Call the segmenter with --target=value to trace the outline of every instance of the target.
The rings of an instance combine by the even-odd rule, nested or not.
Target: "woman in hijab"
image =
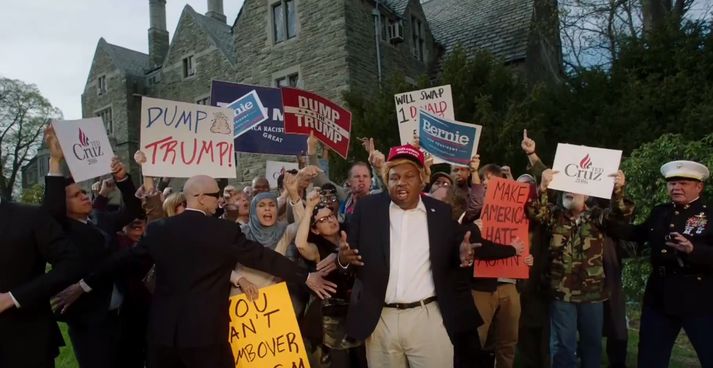
[[[269,192],[258,193],[251,201],[249,215],[249,220],[247,224],[241,226],[241,230],[247,239],[255,241],[281,254],[285,254],[290,243],[294,240],[298,225],[304,214],[304,208],[297,187],[297,179],[295,175],[286,174],[284,183],[289,195],[289,205],[292,209],[296,222],[289,225],[278,221],[278,207],[276,194]],[[267,273],[244,266],[237,263],[234,276],[237,280],[238,287],[233,287],[230,295],[246,294],[251,301],[257,299],[259,289],[277,283],[279,279]]]

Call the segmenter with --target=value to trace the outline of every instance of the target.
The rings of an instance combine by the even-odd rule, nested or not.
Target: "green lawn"
[[[75,359],[74,354],[73,348],[67,332],[67,325],[64,323],[58,323],[63,336],[66,346],[60,349],[60,355],[56,358],[55,362],[56,368],[77,368],[78,365]]]
[[[700,367],[696,354],[683,331],[679,336],[673,351],[670,368],[693,368]],[[61,348],[59,357],[56,360],[56,368],[78,368],[75,358],[71,342],[67,333],[67,325],[61,322],[59,325],[67,346]],[[628,367],[636,367],[636,356],[638,341],[638,334],[639,318],[638,311],[630,311],[630,327],[628,357]],[[606,363],[601,366],[606,368]]]

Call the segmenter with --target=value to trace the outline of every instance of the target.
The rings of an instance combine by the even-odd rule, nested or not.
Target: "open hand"
[[[44,135],[44,139],[50,153],[50,157],[58,161],[62,160],[64,157],[63,153],[54,129],[51,123],[45,128]]]
[[[329,281],[325,280],[320,272],[314,272],[309,274],[305,283],[311,290],[315,292],[320,299],[324,299],[329,298],[332,294],[336,292],[337,285]]]
[[[54,311],[59,311],[61,315],[65,313],[65,312],[84,292],[79,283],[76,283],[69,286],[62,291],[56,295],[51,299],[51,306]]]
[[[337,269],[336,263],[337,253],[332,253],[317,263],[316,268],[318,272],[324,276],[325,276]]]
[[[352,249],[349,245],[347,241],[347,236],[345,232],[341,231],[339,246],[339,251],[338,255],[340,264],[342,265],[346,265],[363,266],[362,257],[359,253],[358,249]]]
[[[464,236],[463,240],[460,245],[460,252],[459,250],[460,258],[460,267],[469,267],[473,265],[474,259],[474,248],[482,246],[482,243],[471,243],[470,240],[471,232],[467,231]]]

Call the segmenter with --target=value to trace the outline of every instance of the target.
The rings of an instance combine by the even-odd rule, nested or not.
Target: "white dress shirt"
[[[430,258],[429,237],[427,218],[427,211],[421,199],[415,209],[404,210],[391,201],[389,209],[390,233],[390,270],[384,303],[413,303],[436,295]]]

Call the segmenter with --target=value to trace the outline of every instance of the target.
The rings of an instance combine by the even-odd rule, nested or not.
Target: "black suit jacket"
[[[654,207],[649,216],[642,224],[632,225],[614,222],[607,222],[607,233],[615,238],[647,243],[651,250],[652,273],[647,283],[643,303],[648,306],[655,308],[669,315],[680,317],[701,316],[713,316],[713,207],[709,206],[699,199],[686,206],[665,204]],[[665,236],[671,232],[678,232],[692,242],[694,249],[692,253],[685,254],[665,245]]]
[[[99,273],[109,272],[135,257],[149,256],[156,265],[156,285],[151,308],[149,327],[149,340],[151,344],[169,347],[194,347],[227,344],[229,321],[230,274],[237,262],[249,267],[276,275],[287,281],[305,283],[307,272],[280,254],[255,242],[247,240],[237,224],[205,215],[196,211],[188,210],[179,215],[155,221],[149,225],[145,234],[136,247],[118,253],[103,265]]]
[[[365,266],[356,267],[356,276],[347,321],[347,331],[349,336],[361,340],[366,339],[374,330],[380,317],[384,303],[390,265],[390,236],[389,207],[391,200],[387,193],[380,193],[360,199],[351,218],[348,242],[352,248],[358,248]],[[436,294],[446,328],[452,340],[461,333],[475,330],[482,322],[477,312],[470,292],[469,281],[471,269],[459,267],[459,246],[462,240],[462,234],[456,222],[451,219],[451,206],[423,195],[422,199],[427,211],[430,257]]]
[[[140,202],[135,196],[135,188],[130,177],[123,181],[116,184],[121,193],[124,205],[119,211],[94,210],[89,218],[93,224],[86,224],[66,217],[65,178],[57,176],[46,176],[46,181],[43,205],[61,225],[69,238],[79,251],[82,261],[82,273],[74,282],[92,273],[99,264],[117,250],[117,246],[115,238],[116,232],[120,230],[134,219],[143,215]],[[89,293],[82,294],[79,299],[68,308],[64,315],[58,318],[71,322],[83,322],[87,323],[100,320],[104,318],[108,310],[115,281],[119,281],[116,274],[106,274],[99,278],[95,278],[90,281],[84,280],[93,290]],[[122,291],[121,282],[116,282],[118,289]]]
[[[20,309],[13,308],[0,314],[0,346],[6,345],[2,341],[25,336],[30,344],[22,351],[3,351],[0,347],[0,366],[22,366],[25,360],[29,356],[55,352],[61,336],[52,316],[49,303],[49,298],[72,282],[76,277],[78,269],[78,253],[65,237],[59,225],[41,208],[16,204],[3,201],[0,205],[0,270],[0,292],[11,292],[20,305]],[[52,270],[44,273],[48,262],[52,265]]]

